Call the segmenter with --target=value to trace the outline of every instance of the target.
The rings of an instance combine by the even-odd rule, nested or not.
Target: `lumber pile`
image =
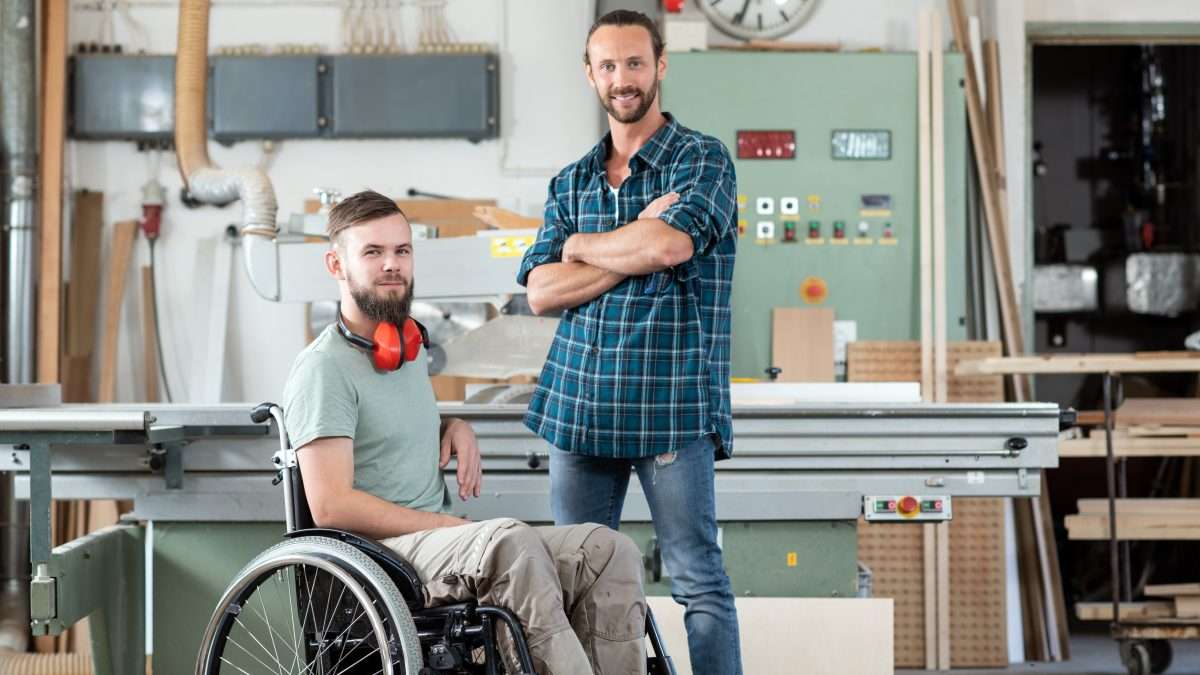
[[[1155,622],[1200,619],[1200,583],[1185,583],[1181,584],[1157,585],[1147,585],[1144,592],[1147,597],[1162,599],[1139,602],[1121,603],[1119,611],[1121,620],[1127,622]],[[1090,602],[1076,604],[1076,613],[1079,619],[1084,621],[1103,620],[1113,620],[1112,602]]]
[[[1124,401],[1114,414],[1113,444],[1114,454],[1119,457],[1200,456],[1200,398],[1132,398]],[[1080,424],[1093,425],[1089,428],[1083,426],[1065,432],[1059,443],[1060,457],[1105,457],[1106,444],[1102,415],[1089,414],[1080,416]]]
[[[1189,540],[1200,539],[1200,499],[1117,499],[1116,504],[1117,534],[1121,540]],[[1065,523],[1070,540],[1105,540],[1109,538],[1109,522],[1108,501],[1104,499],[1082,499],[1078,502],[1079,514],[1066,516]]]

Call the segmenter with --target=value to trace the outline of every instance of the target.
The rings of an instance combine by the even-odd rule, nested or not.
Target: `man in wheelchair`
[[[428,374],[424,330],[409,314],[414,284],[411,226],[393,200],[367,190],[344,199],[331,210],[327,227],[332,246],[325,256],[326,268],[340,286],[341,305],[337,324],[324,330],[295,360],[285,387],[283,413],[304,481],[308,506],[317,527],[347,530],[378,540],[410,563],[420,577],[426,608],[471,600],[512,610],[520,621],[536,671],[549,674],[645,672],[646,607],[642,585],[640,552],[628,537],[603,526],[533,527],[506,517],[475,523],[450,514],[452,502],[440,469],[455,457],[459,499],[479,496],[482,479],[480,452],[471,426],[461,419],[440,418]],[[512,642],[501,638],[512,664]]]

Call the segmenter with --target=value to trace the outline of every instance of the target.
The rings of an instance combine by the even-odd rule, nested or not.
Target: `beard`
[[[369,320],[380,322],[390,322],[399,328],[403,327],[410,314],[413,289],[413,282],[411,278],[407,279],[400,277],[382,277],[380,282],[403,282],[403,286],[399,287],[396,292],[386,291],[377,293],[372,287],[358,284],[347,274],[347,280],[352,298],[358,307]]]
[[[642,91],[633,86],[621,90],[611,89],[605,94],[599,96],[601,105],[611,117],[624,124],[631,124],[639,122],[647,113],[657,97],[659,86],[657,77],[648,91]],[[635,93],[639,94],[640,104],[632,110],[621,112],[612,100],[612,96],[628,94]]]

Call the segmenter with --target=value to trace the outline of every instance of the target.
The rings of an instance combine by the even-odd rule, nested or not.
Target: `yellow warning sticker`
[[[786,561],[787,567],[796,567],[798,564],[798,557],[796,552],[791,551],[787,553]]]
[[[490,255],[494,258],[498,258],[519,257],[524,255],[526,249],[532,245],[534,240],[534,235],[524,235],[522,236],[500,236],[492,237],[490,241]]]

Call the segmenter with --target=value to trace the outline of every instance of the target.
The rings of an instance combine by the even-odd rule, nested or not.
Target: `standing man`
[[[741,674],[738,622],[732,593],[717,541],[713,461],[728,457],[732,448],[730,400],[730,297],[736,240],[735,173],[728,151],[719,141],[686,128],[660,109],[659,86],[667,70],[663,41],[653,20],[638,12],[618,9],[599,18],[589,32],[584,55],[585,73],[608,115],[610,133],[580,160],[564,169],[550,183],[544,223],[534,244],[526,253],[518,277],[536,314],[561,311],[561,320],[524,423],[554,446],[550,462],[552,506],[557,524],[594,522],[618,528],[631,470],[637,473],[652,513],[674,599],[684,606],[691,660],[698,673]]]

